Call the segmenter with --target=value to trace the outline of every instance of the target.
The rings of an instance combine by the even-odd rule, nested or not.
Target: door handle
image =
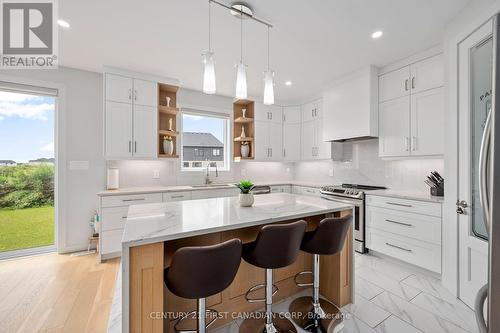
[[[466,209],[468,206],[467,202],[464,200],[457,200],[456,206],[456,210],[457,214],[466,215]]]
[[[483,215],[486,228],[489,232],[490,219],[489,221],[489,204],[490,206],[488,195],[487,176],[486,178],[488,164],[487,162],[490,149],[491,137],[491,110],[488,114],[482,139],[481,144],[479,156],[479,197],[481,205],[483,211]]]

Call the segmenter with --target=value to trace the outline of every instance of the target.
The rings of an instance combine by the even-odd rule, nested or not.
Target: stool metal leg
[[[259,315],[258,318],[252,318],[244,320],[240,327],[239,333],[296,333],[297,331],[291,322],[287,319],[275,315],[272,311],[273,295],[278,291],[273,286],[273,269],[266,269],[265,273],[266,277],[265,282],[265,312],[262,319]]]
[[[203,298],[202,299],[198,299],[197,304],[198,310],[198,314],[197,327],[198,333],[205,333],[206,331],[206,300],[207,299]]]
[[[300,327],[309,332],[320,333],[336,333],[341,331],[344,327],[341,310],[334,304],[324,299],[320,298],[319,290],[320,272],[320,255],[316,254],[313,257],[313,293],[312,297],[301,297],[293,301],[290,306],[290,312],[296,315],[292,316],[294,322]]]

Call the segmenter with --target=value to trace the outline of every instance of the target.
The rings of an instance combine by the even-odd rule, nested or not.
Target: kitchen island
[[[163,269],[169,265],[173,253],[179,248],[186,246],[196,246],[216,244],[232,238],[238,238],[245,242],[254,240],[260,228],[264,225],[278,222],[285,223],[303,219],[308,222],[308,228],[313,229],[324,216],[353,214],[353,208],[350,204],[326,200],[320,198],[283,193],[255,196],[254,207],[239,207],[238,197],[230,197],[152,204],[136,205],[130,207],[122,241],[122,332],[172,332],[173,314],[187,312],[196,308],[196,301],[177,297],[164,288]],[[341,307],[351,302],[353,291],[352,273],[353,265],[352,232],[350,230],[343,251],[335,256],[322,256],[320,291],[323,296]],[[245,299],[245,293],[251,287],[264,281],[264,270],[252,266],[242,261],[237,276],[231,285],[224,291],[207,299],[207,306],[215,309],[222,313],[242,313],[256,310],[262,307],[263,303],[248,303]],[[278,301],[302,290],[294,284],[294,277],[297,272],[311,269],[312,257],[308,254],[301,252],[296,262],[292,265],[275,271],[275,283],[279,289],[273,300]],[[234,315],[223,317],[216,321],[212,327],[221,326],[235,319]],[[161,319],[167,313],[168,319]]]

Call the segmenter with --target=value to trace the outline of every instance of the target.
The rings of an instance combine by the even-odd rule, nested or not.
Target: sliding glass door
[[[55,239],[54,187],[55,157],[54,145],[56,96],[51,96],[29,92],[9,90],[0,90],[0,258],[40,252],[54,249]]]

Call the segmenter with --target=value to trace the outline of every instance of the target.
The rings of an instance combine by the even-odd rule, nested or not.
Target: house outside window
[[[229,170],[230,163],[228,159],[229,155],[229,116],[222,114],[214,114],[210,112],[196,112],[184,111],[182,117],[182,135],[181,139],[182,147],[182,160],[181,165],[183,171],[189,171],[204,170],[207,166],[216,167],[220,170]]]

